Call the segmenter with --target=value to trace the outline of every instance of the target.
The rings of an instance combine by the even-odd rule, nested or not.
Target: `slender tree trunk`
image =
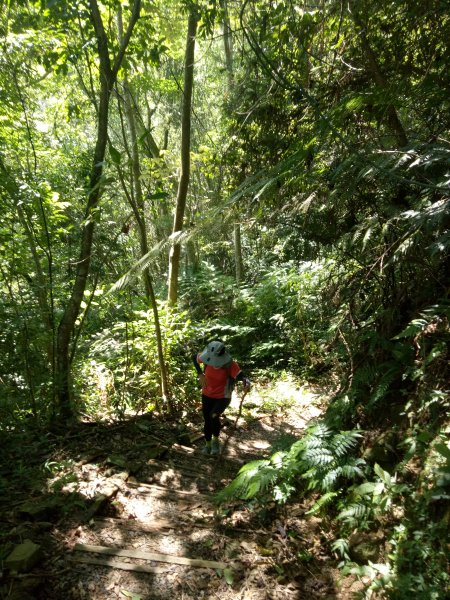
[[[228,8],[228,0],[221,0],[222,14],[222,27],[224,47],[225,62],[228,78],[228,91],[231,97],[234,88],[233,43],[232,32],[229,19]],[[235,221],[233,237],[234,245],[235,273],[236,281],[238,285],[243,281],[244,275],[244,270],[242,253],[241,234],[241,227],[239,221]]]
[[[111,64],[107,37],[103,25],[98,5],[96,0],[89,0],[90,12],[90,17],[96,33],[99,61],[100,79],[100,96],[98,105],[97,126],[97,136],[90,179],[90,189],[83,221],[84,225],[81,236],[80,250],[75,280],[70,297],[58,327],[56,349],[56,383],[60,414],[64,418],[70,418],[73,414],[73,407],[71,403],[71,357],[70,346],[75,326],[79,313],[89,273],[97,209],[101,198],[102,190],[101,183],[108,136],[108,127],[109,105],[112,90],[136,21],[139,17],[140,7],[140,0],[134,0],[132,15],[125,35],[123,39],[113,65]]]
[[[228,78],[228,89],[230,93],[234,86],[234,78],[233,55],[233,44],[232,31],[230,25],[228,10],[228,0],[221,0],[221,4],[223,16],[222,21],[222,27],[224,47],[226,67]]]
[[[136,220],[139,232],[141,255],[145,256],[149,251],[146,222],[144,208],[144,198],[141,181],[141,171],[136,122],[133,106],[133,100],[126,74],[125,74],[123,83],[124,87],[125,109],[130,134],[131,144],[131,156],[134,190],[134,195],[128,195]],[[169,399],[169,390],[167,370],[164,357],[162,337],[159,316],[152,278],[149,268],[148,267],[143,270],[143,280],[146,297],[152,308],[154,320],[158,359],[161,382],[161,391],[164,399]],[[120,38],[122,38],[123,34],[123,28],[121,10],[119,10],[119,16],[118,21]]]
[[[235,259],[236,281],[238,285],[243,281],[243,273],[244,269],[243,266],[242,253],[241,234],[240,223],[235,222],[234,227],[234,249]]]
[[[181,168],[172,233],[175,235],[182,232],[190,174],[190,149],[191,127],[191,112],[194,68],[195,46],[195,41],[198,19],[195,7],[191,7],[188,22],[188,28],[185,57],[185,63],[183,97],[182,131],[181,138]],[[180,264],[181,244],[175,241],[172,246],[169,254],[168,301],[171,306],[176,305],[178,297],[178,280]]]
[[[127,103],[126,107],[127,117],[132,145],[132,165],[135,196],[132,208],[134,210],[138,227],[140,240],[141,255],[145,256],[149,251],[146,221],[144,210],[144,201],[140,176],[141,172],[136,126],[133,109],[131,102],[131,96],[128,83],[125,78],[125,84]],[[143,278],[145,293],[153,311],[158,358],[161,381],[161,387],[162,395],[166,400],[169,396],[169,390],[167,370],[164,357],[162,337],[157,303],[154,291],[153,280],[149,269],[147,266],[143,272]]]

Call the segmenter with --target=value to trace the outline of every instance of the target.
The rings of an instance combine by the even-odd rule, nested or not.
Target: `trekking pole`
[[[231,436],[231,431],[237,429],[237,425],[240,417],[241,417],[243,405],[243,402],[249,390],[248,388],[244,388],[244,390],[242,396],[240,397],[240,401],[239,405],[238,414],[232,427],[229,432],[225,441],[222,447],[221,457],[224,456],[226,450],[228,446]]]
[[[246,396],[248,394],[249,388],[244,388],[243,393],[240,399],[239,409],[238,410],[238,414],[234,423],[233,428],[235,430],[237,429],[237,425],[242,413],[243,403]]]

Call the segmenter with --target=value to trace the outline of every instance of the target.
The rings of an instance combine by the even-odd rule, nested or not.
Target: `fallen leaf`
[[[241,548],[250,553],[254,551],[255,549],[254,545],[251,544],[245,541],[244,541],[240,543]]]

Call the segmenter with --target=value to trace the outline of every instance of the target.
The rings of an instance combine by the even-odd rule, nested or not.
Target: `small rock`
[[[6,559],[5,566],[11,571],[17,573],[29,572],[41,557],[41,547],[27,538],[23,543],[15,547],[14,549]]]
[[[382,532],[364,532],[366,533],[357,532],[349,537],[349,550],[352,560],[360,564],[367,564],[369,560],[373,562],[377,562],[381,553],[381,547],[383,539],[383,535]]]

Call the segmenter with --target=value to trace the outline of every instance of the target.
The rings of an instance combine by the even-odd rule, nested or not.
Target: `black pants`
[[[204,433],[206,441],[210,441],[213,436],[218,437],[221,429],[221,423],[220,416],[230,404],[231,399],[227,398],[217,399],[212,398],[202,395],[202,408],[204,420]]]

